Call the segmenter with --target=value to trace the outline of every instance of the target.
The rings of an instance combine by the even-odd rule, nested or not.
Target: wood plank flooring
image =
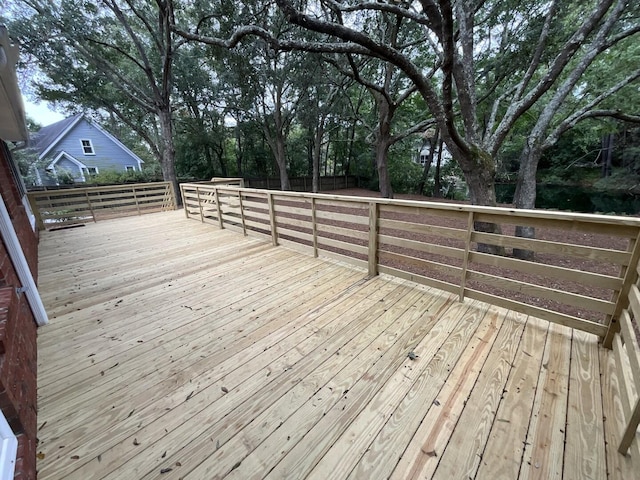
[[[475,301],[458,302],[456,296],[387,276],[368,278],[365,271],[332,260],[318,259],[185,218],[181,211],[106,221],[72,229],[41,233],[39,289],[50,316],[50,325],[39,329],[39,425],[38,466],[40,479],[392,479],[627,479],[638,478],[638,458],[616,452],[618,389],[611,356],[600,349],[594,336]]]

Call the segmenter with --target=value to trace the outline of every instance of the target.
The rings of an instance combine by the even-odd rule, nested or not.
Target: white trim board
[[[4,198],[0,198],[0,233],[1,237],[4,242],[19,279],[21,283],[29,305],[38,326],[42,326],[48,324],[48,317],[26,259],[5,205]]]
[[[5,418],[3,412],[0,410],[0,480],[10,480],[14,478],[18,442],[16,437]]]

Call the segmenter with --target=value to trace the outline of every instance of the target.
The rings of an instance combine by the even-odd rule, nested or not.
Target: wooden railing
[[[631,319],[640,319],[640,290],[637,285],[640,253],[640,219],[633,218],[436,203],[246,189],[222,185],[182,184],[185,215],[248,234],[265,236],[275,245],[282,244],[311,253],[337,257],[368,269],[370,275],[385,273],[408,279],[457,294],[460,299],[473,298],[598,335],[607,343],[613,342],[620,378],[624,378],[626,429],[621,435],[620,452],[627,450],[635,437],[639,418],[640,354]],[[515,226],[535,227],[536,239],[514,236]],[[521,260],[512,256],[513,248],[535,252],[535,261]],[[476,228],[482,223],[498,225],[500,233],[487,233]],[[488,244],[504,255],[484,253]]]
[[[157,182],[151,183],[120,185],[111,186],[38,191],[28,193],[29,202],[36,218],[39,229],[52,229],[110,218],[169,210],[176,208],[175,196],[171,182]]]
[[[620,316],[616,320],[618,327],[612,330],[612,344],[620,390],[624,426],[618,447],[619,453],[626,454],[637,436],[637,431],[640,421],[640,348],[633,321],[637,327],[640,317],[640,290],[638,286],[638,279],[629,287],[628,300],[628,306],[622,310]],[[636,264],[634,271],[637,277],[638,270]]]

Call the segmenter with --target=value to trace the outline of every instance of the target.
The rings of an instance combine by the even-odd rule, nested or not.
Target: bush
[[[144,183],[158,181],[162,181],[162,175],[158,165],[158,169],[153,164],[149,168],[145,166],[143,171],[132,171],[120,172],[113,170],[104,170],[95,175],[85,176],[86,180],[86,184],[99,185],[114,185],[126,183]]]

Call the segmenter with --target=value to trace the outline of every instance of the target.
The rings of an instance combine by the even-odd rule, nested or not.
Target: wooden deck
[[[612,354],[598,346],[596,337],[476,301],[457,302],[457,296],[387,276],[367,277],[367,272],[330,260],[317,259],[186,218],[181,211],[108,221],[67,230],[42,233],[40,247],[40,289],[52,323],[39,331],[39,430],[39,479],[120,479],[381,478],[495,479],[499,478],[634,479],[640,471],[637,455],[623,456],[615,452],[620,406]]]

